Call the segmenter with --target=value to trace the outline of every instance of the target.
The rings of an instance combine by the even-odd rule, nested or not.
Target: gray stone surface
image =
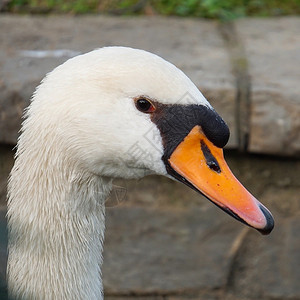
[[[237,265],[231,280],[234,287],[235,294],[252,299],[300,299],[300,287],[299,283],[300,277],[299,271],[300,251],[299,235],[300,225],[299,212],[297,217],[285,219],[281,219],[271,236],[266,238],[258,238],[251,232],[245,241],[236,263]],[[259,281],[259,285],[254,283]]]
[[[267,162],[261,162],[262,166],[257,165],[250,168],[259,175],[251,179],[261,183],[258,188],[261,202],[271,209],[275,219],[275,228],[271,235],[266,237],[258,236],[252,231],[249,232],[237,253],[229,279],[228,286],[228,299],[246,299],[300,299],[300,272],[299,268],[300,256],[300,240],[299,236],[300,224],[300,186],[299,182],[300,166],[300,161],[287,161],[283,164],[281,160]],[[264,166],[264,171],[258,170]],[[256,164],[255,159],[252,163]]]
[[[245,19],[237,21],[235,25],[240,38],[246,50],[246,57],[248,60],[252,86],[251,107],[250,135],[249,148],[250,152],[277,154],[289,154],[300,155],[300,74],[299,70],[300,60],[300,37],[299,33],[300,21],[298,17],[291,17],[287,18],[265,19]]]
[[[248,72],[251,78],[250,127],[242,130],[250,133],[248,151],[253,152],[286,155],[300,155],[300,102],[299,79],[300,39],[297,33],[300,24],[300,20],[296,17],[269,19],[246,19],[237,21],[233,24],[238,36],[231,40],[241,43],[239,47],[226,47],[222,35],[215,22],[201,20],[153,17],[120,18],[106,17],[73,17],[69,16],[57,17],[21,17],[2,15],[0,19],[0,37],[1,41],[0,62],[0,142],[15,144],[23,108],[28,105],[32,92],[45,74],[70,57],[99,47],[113,45],[122,45],[140,48],[156,53],[177,65],[192,79],[228,123],[231,129],[231,137],[228,147],[238,148],[236,121],[234,116],[237,94],[236,84],[246,84],[233,76],[232,71],[238,66],[230,66],[232,62],[239,62],[239,58],[235,60],[232,54],[242,58],[248,61]],[[236,50],[245,48],[245,53],[236,53]],[[38,50],[51,52],[37,52]]]
[[[286,155],[300,155],[300,121],[299,76],[298,67],[300,57],[299,18],[295,17],[268,19],[247,19],[236,21],[233,27],[237,34],[231,41],[239,43],[239,46],[227,44],[216,22],[191,19],[185,19],[154,17],[117,18],[100,16],[88,17],[57,16],[37,17],[0,15],[0,38],[1,42],[0,61],[0,142],[15,145],[23,109],[28,104],[33,91],[45,74],[70,57],[99,47],[113,45],[122,45],[140,48],[151,51],[173,62],[191,78],[231,127],[231,138],[227,147],[238,148],[236,121],[234,114],[237,100],[243,89],[239,84],[251,86],[250,127],[241,129],[244,133],[250,131],[248,151],[253,152]],[[245,70],[245,80],[248,72],[252,81],[248,83],[237,77],[236,66],[230,64],[248,61],[249,70]],[[245,53],[235,53],[241,49],[245,49]]]
[[[140,294],[172,294],[204,289],[217,289],[225,286],[231,263],[230,251],[232,242],[236,239],[242,228],[226,215],[211,205],[208,210],[193,208],[187,210],[157,209],[151,209],[139,207],[117,207],[107,210],[106,224],[107,228],[104,257],[103,278],[107,293],[120,293],[129,294],[133,292]]]
[[[153,17],[149,18],[133,18],[89,17],[72,17],[68,16],[58,17],[30,17],[0,16],[0,38],[2,47],[0,53],[0,105],[5,108],[0,117],[0,141],[15,144],[19,119],[23,107],[27,105],[30,97],[35,87],[44,75],[69,57],[77,53],[89,51],[99,47],[113,45],[121,45],[141,48],[157,54],[172,62],[184,71],[196,84],[212,103],[228,123],[231,128],[231,133],[230,147],[237,147],[236,141],[233,114],[235,95],[234,79],[232,75],[226,50],[223,46],[223,41],[218,31],[217,24],[213,22],[198,20]],[[64,53],[52,52],[46,57],[28,57],[38,53],[24,53],[23,50],[49,50],[54,51],[61,49],[72,50]],[[57,55],[62,57],[52,57]]]
[[[275,228],[270,237],[264,237],[238,223],[213,206],[195,192],[182,185],[160,177],[149,177],[137,182],[115,182],[123,187],[115,189],[107,208],[107,226],[103,273],[107,299],[156,299],[173,300],[186,299],[267,300],[271,299],[282,300],[300,299],[299,281],[300,242],[299,238],[300,222],[300,187],[299,182],[300,162],[295,159],[286,160],[274,158],[235,155],[229,154],[228,161],[234,172],[250,191],[269,207],[275,217]],[[235,95],[235,81],[221,36],[214,22],[193,20],[154,18],[56,17],[15,17],[0,15],[0,143],[15,144],[23,107],[27,105],[34,88],[46,73],[76,53],[88,51],[101,46],[118,44],[142,48],[158,54],[174,63],[188,74],[230,124],[233,133],[230,147],[237,147],[233,115]],[[236,21],[235,27],[245,48],[252,88],[251,96],[250,151],[286,155],[299,155],[300,144],[299,99],[299,18],[281,18],[277,19],[256,19]],[[12,165],[12,153],[9,147],[0,146],[0,298],[2,297],[6,261],[5,200],[7,176]],[[72,50],[63,52],[50,52],[47,57],[30,57],[41,52],[20,52],[24,50],[60,50]]]
[[[122,193],[118,192],[117,202],[114,195],[107,203],[106,231],[103,273],[106,299],[125,300],[141,299],[148,300],[181,300],[190,299],[227,300],[292,300],[300,298],[299,282],[300,278],[299,260],[300,246],[299,232],[300,228],[300,185],[299,181],[300,161],[295,159],[286,160],[269,157],[261,157],[226,153],[226,158],[233,172],[250,191],[271,210],[275,218],[275,228],[270,236],[263,236],[226,215],[196,192],[181,184],[162,177],[150,176],[138,181],[130,181],[120,180],[115,182],[115,190],[123,188]],[[6,239],[4,194],[3,193],[0,208],[0,299],[5,299],[5,289]],[[7,147],[0,146],[0,173],[4,179],[12,165],[12,151]]]

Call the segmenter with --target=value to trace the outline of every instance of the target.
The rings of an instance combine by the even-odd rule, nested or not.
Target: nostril
[[[206,160],[206,163],[209,168],[214,171],[218,173],[222,172],[221,171],[221,169],[216,159],[211,152],[204,141],[202,139],[200,143],[201,145],[201,149],[203,153]]]
[[[211,161],[206,161],[207,164],[209,168],[218,173],[222,172],[221,171],[221,170],[217,162],[213,160]]]

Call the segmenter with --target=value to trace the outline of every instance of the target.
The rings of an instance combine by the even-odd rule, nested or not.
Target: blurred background
[[[0,295],[0,299],[6,299],[5,280],[7,233],[5,217],[7,177],[13,164],[13,149],[16,143],[23,110],[28,104],[33,91],[47,72],[71,57],[103,46],[120,45],[144,49],[155,53],[172,62],[189,76],[229,125],[231,132],[230,140],[225,150],[225,157],[234,174],[255,196],[271,210],[275,218],[275,230],[268,236],[264,236],[234,220],[188,187],[157,176],[150,176],[138,181],[116,181],[114,189],[107,203],[106,233],[103,272],[106,299],[162,299],[166,300],[193,299],[222,299],[229,300],[272,299],[285,300],[300,299],[300,130],[300,34],[300,0],[264,0],[111,0],[66,1],[56,0],[0,0]]]

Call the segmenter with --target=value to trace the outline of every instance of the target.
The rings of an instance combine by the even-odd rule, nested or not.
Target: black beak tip
[[[271,214],[264,206],[261,205],[259,206],[264,215],[266,219],[266,226],[262,229],[258,229],[259,232],[264,235],[268,235],[273,230],[274,226],[274,220],[272,215]]]

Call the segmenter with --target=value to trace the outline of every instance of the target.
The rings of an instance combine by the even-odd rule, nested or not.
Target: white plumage
[[[122,47],[107,47],[71,59],[48,74],[36,91],[26,112],[18,145],[15,164],[12,170],[8,187],[8,226],[9,232],[8,289],[12,299],[103,299],[101,275],[102,247],[105,224],[105,201],[111,191],[113,178],[140,178],[149,174],[160,174],[178,180],[198,190],[234,217],[266,234],[270,233],[274,225],[270,212],[253,197],[235,178],[224,161],[222,149],[229,137],[228,128],[189,78],[173,65],[159,57],[145,51]],[[138,105],[141,100],[148,105],[155,103],[155,110],[153,114]]]
[[[156,55],[140,50],[122,47],[107,47],[71,59],[47,75],[35,93],[26,114],[18,144],[16,161],[12,171],[9,183],[8,212],[9,234],[8,286],[12,297],[26,299],[102,299],[102,286],[100,273],[102,246],[104,230],[104,202],[111,189],[112,177],[138,178],[148,174],[168,175],[161,159],[163,149],[162,142],[157,142],[158,130],[150,120],[150,116],[140,112],[135,108],[132,98],[141,95],[148,96],[162,103],[173,104],[179,101],[183,104],[186,100],[182,97],[188,92],[197,104],[210,105],[190,80],[177,68]],[[131,147],[137,144],[147,155],[134,157],[130,151]],[[147,140],[143,135],[152,130]],[[148,141],[152,135],[155,141]]]

